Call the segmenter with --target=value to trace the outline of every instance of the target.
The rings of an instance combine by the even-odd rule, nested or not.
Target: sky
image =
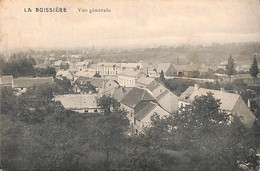
[[[246,42],[255,42],[260,40],[260,1],[256,0],[149,0],[90,0],[78,0],[74,1],[70,0],[2,0],[0,3],[0,32],[1,36],[0,45],[1,51],[6,51],[12,49],[25,49],[50,48],[54,49],[63,48],[92,47],[91,46],[108,48],[119,47],[147,47],[188,44],[198,44],[207,45],[213,43]],[[35,12],[35,8],[54,8],[59,7],[66,8],[68,12],[60,13],[39,13]],[[83,12],[79,12],[78,8],[88,9],[99,8],[106,8],[111,9],[111,12],[95,13]],[[32,13],[24,12],[24,8],[32,8]]]

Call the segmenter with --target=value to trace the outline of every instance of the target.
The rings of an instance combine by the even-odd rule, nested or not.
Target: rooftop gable
[[[70,94],[66,95],[63,95],[55,96],[55,100],[58,101],[60,101],[63,106],[67,109],[81,109],[94,108],[92,109],[98,108],[97,104],[97,100],[98,96],[94,94]]]
[[[157,72],[161,72],[161,71],[165,72],[169,69],[172,64],[170,63],[159,63],[157,68]]]
[[[132,108],[133,108],[141,101],[151,101],[156,100],[151,96],[153,95],[151,95],[145,90],[134,87],[132,90],[131,89],[127,95],[125,95],[125,97],[121,100],[121,104],[122,103]]]
[[[1,76],[0,79],[0,85],[12,84],[13,80],[13,76],[11,75],[7,76]]]
[[[27,77],[20,77],[13,80],[13,87],[16,88],[25,88],[33,86],[35,86],[48,83],[53,83],[53,78],[51,77],[37,77],[33,78]]]
[[[213,97],[216,99],[220,99],[221,105],[220,104],[220,109],[225,110],[231,111],[234,107],[240,96],[240,95],[217,90],[207,89],[203,88],[199,88],[196,92],[196,89],[191,95],[188,100],[190,102],[192,102],[195,98],[197,96],[206,95],[210,92],[213,93]]]
[[[138,103],[134,109],[134,118],[140,121],[152,111],[157,105],[156,103],[149,101],[146,101]]]

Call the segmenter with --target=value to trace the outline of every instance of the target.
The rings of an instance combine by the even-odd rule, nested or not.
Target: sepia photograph
[[[260,0],[74,0],[0,0],[0,171],[19,170],[149,170],[260,171],[260,42]]]

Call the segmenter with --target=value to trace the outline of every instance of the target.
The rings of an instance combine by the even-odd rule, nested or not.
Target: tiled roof
[[[239,95],[237,94],[231,93],[215,90],[207,89],[203,88],[199,88],[199,90],[198,91],[194,91],[188,100],[193,101],[196,95],[197,96],[206,95],[208,91],[209,92],[213,93],[214,98],[219,99],[221,99],[220,103],[221,101],[220,109],[224,110],[228,110],[231,111],[234,107],[239,97]]]
[[[63,106],[67,109],[81,109],[94,108],[98,108],[97,103],[97,98],[98,98],[96,94],[69,94],[67,95],[60,95],[55,97],[56,102],[57,101],[60,101]]]
[[[190,86],[180,97],[181,97],[180,100],[186,99],[184,100],[187,101],[191,103],[195,98],[197,96],[206,95],[210,92],[213,93],[213,97],[216,99],[220,99],[221,105],[220,104],[220,109],[225,110],[231,111],[234,107],[240,96],[240,95],[232,93],[230,93],[223,91],[209,89],[201,88],[197,89],[199,90],[194,90],[194,87]],[[192,90],[193,88],[193,91],[190,95],[190,93]],[[187,97],[189,98],[184,98]]]
[[[155,80],[151,82],[147,87],[151,92],[152,92],[161,85],[160,83]]]
[[[80,71],[79,71],[75,73],[75,76],[79,76],[80,78],[80,76],[87,77],[92,77],[97,73],[92,72]]]
[[[167,94],[172,92],[168,91],[170,90],[166,90],[158,96],[157,95],[156,100],[159,100]]]
[[[157,105],[156,103],[149,101],[146,101],[138,103],[134,109],[134,114],[135,112],[134,116],[135,118],[136,119],[140,121],[141,120],[151,112]]]
[[[155,80],[155,78],[152,78],[144,76],[142,77],[140,77],[137,81],[137,83],[145,85],[149,85],[151,82]]]
[[[59,70],[56,75],[57,76],[59,76],[64,77],[62,76],[69,77],[73,77],[73,73],[71,71],[67,70]]]
[[[51,77],[38,77],[34,78],[24,77],[20,77],[13,80],[13,87],[16,88],[26,88],[28,87],[40,85],[40,84],[53,83],[53,78]]]
[[[116,67],[120,67],[121,65],[121,63],[108,63],[100,62],[96,65],[99,66],[114,67],[112,66]]]
[[[97,66],[97,64],[91,64],[89,68],[91,69],[95,69]]]
[[[1,76],[0,79],[0,85],[12,85],[13,77],[14,76],[10,75],[8,76]]]
[[[110,79],[106,79],[93,77],[88,77],[80,76],[75,82],[79,83],[80,84],[87,84],[87,82],[92,82],[90,83],[96,87],[102,87],[103,85],[103,83],[108,83],[106,82],[110,81]],[[114,82],[116,83],[115,80]]]
[[[181,95],[179,99],[182,100],[186,101],[194,91],[194,86],[189,86]]]
[[[141,101],[145,101],[156,100],[145,90],[134,87],[121,101],[121,103],[122,103],[132,108],[133,108]]]
[[[193,71],[197,69],[191,65],[174,65],[174,68],[178,71]]]
[[[113,99],[114,97],[118,102],[122,102],[121,101],[129,92],[130,91],[134,88],[131,87],[116,87],[118,88],[114,88],[114,89],[111,95],[112,95]]]
[[[118,73],[118,75],[122,75],[127,76],[136,77],[142,74],[145,75],[144,73],[138,70],[134,71],[136,70],[131,70],[128,69],[124,70]]]
[[[170,63],[159,63],[157,69],[156,68],[157,72],[161,72],[163,69],[163,72],[166,72],[172,64]]]
[[[130,68],[137,68],[137,66],[141,67],[139,63],[121,63],[121,67]]]

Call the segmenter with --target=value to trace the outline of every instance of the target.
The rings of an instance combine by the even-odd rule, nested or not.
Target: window
[[[85,110],[85,113],[88,113],[88,110]]]
[[[97,109],[95,109],[94,112],[97,113]]]

